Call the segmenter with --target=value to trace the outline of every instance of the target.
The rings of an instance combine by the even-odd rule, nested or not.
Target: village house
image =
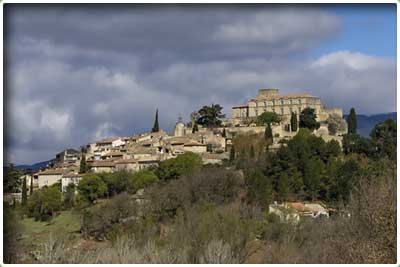
[[[54,162],[56,166],[60,166],[64,164],[75,164],[73,165],[79,164],[81,153],[78,151],[74,149],[66,149],[56,155],[55,160]]]
[[[62,179],[62,175],[67,171],[65,169],[57,168],[55,169],[49,169],[42,171],[37,174],[38,176],[38,184],[39,188],[41,188],[45,186],[50,186],[58,182]]]
[[[73,184],[76,186],[78,185],[80,180],[82,179],[83,175],[84,174],[80,174],[71,172],[72,173],[67,173],[62,175],[61,182],[62,192],[65,192],[69,184]]]
[[[99,173],[103,172],[110,173],[114,171],[115,167],[115,162],[113,161],[108,160],[105,160],[101,161],[93,161],[90,165],[90,170],[91,170],[95,173]]]

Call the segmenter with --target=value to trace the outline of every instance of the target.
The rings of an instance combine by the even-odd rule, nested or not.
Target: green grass
[[[40,249],[49,239],[50,235],[52,235],[54,239],[61,236],[66,237],[71,241],[75,238],[79,237],[78,232],[80,228],[80,216],[77,214],[70,211],[63,211],[57,216],[48,222],[44,222],[36,221],[32,218],[26,218],[20,221],[21,225],[21,232],[22,236],[18,241],[22,247],[29,249]]]

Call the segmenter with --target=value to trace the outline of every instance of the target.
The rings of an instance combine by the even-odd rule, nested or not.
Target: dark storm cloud
[[[289,8],[285,6],[199,6],[157,5],[152,7],[136,5],[112,6],[11,6],[7,3],[6,12],[7,17],[5,46],[7,58],[6,71],[7,104],[6,109],[6,152],[13,162],[35,162],[53,157],[56,152],[67,147],[75,147],[108,136],[121,136],[144,131],[151,128],[156,107],[160,110],[160,121],[162,129],[171,129],[180,113],[186,119],[190,112],[206,104],[221,103],[228,116],[232,105],[241,103],[256,94],[258,88],[269,87],[281,88],[282,93],[305,91],[320,96],[327,104],[347,108],[353,105],[363,112],[377,112],[392,111],[395,106],[395,61],[345,51],[329,54],[316,59],[307,56],[308,51],[320,43],[331,38],[343,27],[338,18],[319,9],[299,6]],[[385,84],[379,95],[375,94],[377,85]]]

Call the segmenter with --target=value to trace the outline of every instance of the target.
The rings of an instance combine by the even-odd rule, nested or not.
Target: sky
[[[55,154],[67,148],[77,148],[90,142],[113,136],[126,136],[147,131],[153,126],[155,111],[158,107],[160,127],[168,132],[173,128],[179,116],[189,120],[189,113],[216,102],[224,107],[223,111],[229,118],[232,105],[243,104],[256,95],[259,88],[278,88],[281,94],[296,93],[309,93],[318,97],[329,107],[342,107],[345,114],[353,106],[359,114],[396,112],[396,4],[278,5],[165,5],[37,5],[5,4],[4,39],[5,48],[4,159],[17,164],[30,164],[54,158]]]

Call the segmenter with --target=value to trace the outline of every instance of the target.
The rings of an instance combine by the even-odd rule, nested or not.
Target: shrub
[[[98,198],[102,196],[106,193],[107,187],[106,185],[100,177],[94,174],[89,174],[84,176],[78,185],[78,190],[80,194],[84,199],[90,203],[92,203]]]
[[[191,174],[201,169],[202,165],[202,160],[200,156],[194,153],[190,152],[186,152],[186,153],[179,155],[175,158],[162,161],[156,171],[156,175],[162,180],[167,180],[176,179],[182,175],[187,174]]]
[[[128,185],[129,191],[130,192],[132,193],[136,193],[138,189],[144,188],[158,181],[158,178],[153,171],[147,169],[143,169],[135,173],[129,177]]]
[[[55,187],[45,187],[41,189],[34,192],[30,198],[28,203],[28,207],[29,215],[33,217],[37,220],[45,221],[51,219],[57,212],[61,210],[62,206],[62,196],[60,191]]]

